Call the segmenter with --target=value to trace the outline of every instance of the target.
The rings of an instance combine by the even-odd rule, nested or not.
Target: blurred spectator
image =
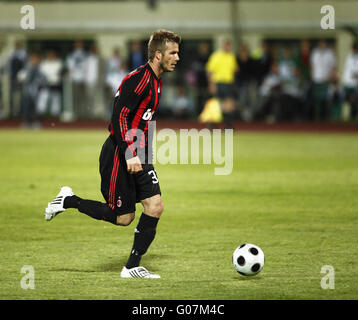
[[[205,42],[201,42],[198,47],[198,51],[196,55],[193,60],[192,69],[195,75],[195,83],[197,91],[196,104],[196,113],[200,115],[200,113],[204,107],[206,101],[209,97],[208,86],[208,82],[206,70],[206,67],[205,67],[210,55],[210,50],[209,43]]]
[[[281,57],[278,63],[279,74],[281,82],[281,112],[280,116],[282,120],[288,120],[297,119],[302,117],[302,100],[301,102],[302,93],[300,87],[299,71],[291,49],[290,47],[285,46]]]
[[[61,97],[63,63],[57,56],[56,50],[48,51],[46,59],[42,61],[40,65],[40,69],[41,73],[45,76],[45,81],[44,85],[40,88],[37,106],[37,111],[39,115],[44,115],[49,108],[49,113],[53,116],[58,117],[61,111],[61,104],[62,106]]]
[[[211,54],[207,63],[206,68],[208,74],[209,88],[212,94],[217,96],[220,101],[226,128],[232,128],[233,115],[235,110],[235,94],[234,89],[235,73],[239,71],[236,58],[232,51],[232,44],[229,39],[224,40],[220,49]]]
[[[103,90],[104,68],[104,63],[103,59],[99,56],[97,44],[92,44],[89,53],[86,58],[85,65],[85,75],[86,105],[87,111],[85,116],[84,114],[84,118],[88,119],[100,115],[102,110],[103,104]]]
[[[271,65],[271,69],[268,75],[264,78],[259,90],[259,95],[262,100],[261,107],[257,116],[259,120],[265,120],[272,123],[280,119],[281,100],[282,96],[281,86],[282,84],[281,78],[279,74],[279,66],[277,62],[275,62]]]
[[[346,59],[343,73],[343,77],[342,81],[344,88],[346,100],[349,103],[350,107],[351,118],[356,118],[358,114],[358,39],[352,44],[352,52],[347,55]]]
[[[113,49],[113,51],[112,56],[107,60],[106,67],[106,75],[109,75],[113,72],[117,72],[121,67],[122,60],[120,52],[120,49],[117,47]]]
[[[105,119],[109,119],[111,115],[113,106],[113,100],[119,86],[126,75],[128,71],[126,65],[120,56],[120,52],[119,48],[114,48],[112,55],[107,61],[106,65],[105,86],[104,91],[105,89]]]
[[[105,115],[108,120],[111,116],[113,109],[113,101],[115,96],[122,81],[128,73],[128,69],[127,68],[126,63],[122,62],[117,70],[112,70],[112,71],[108,76],[107,74],[105,90],[106,90],[106,106]]]
[[[173,113],[175,117],[183,119],[187,119],[192,115],[193,111],[193,101],[191,97],[187,92],[186,88],[181,85],[176,87],[176,93],[173,100],[172,109]]]
[[[254,74],[257,82],[259,86],[263,83],[262,82],[271,69],[271,66],[274,60],[272,47],[265,41],[263,41],[260,48],[256,49],[253,53],[254,65]]]
[[[310,80],[310,76],[311,72],[310,67],[310,56],[311,52],[310,47],[310,42],[307,40],[302,40],[300,43],[300,47],[296,58],[296,62],[300,77],[303,82],[306,82]]]
[[[339,81],[337,72],[333,72],[330,83],[329,82],[328,89],[329,119],[333,121],[336,121],[341,119],[342,111],[342,107],[344,100],[344,91],[343,87],[339,84]]]
[[[27,53],[23,46],[22,42],[16,40],[14,49],[10,55],[8,63],[8,68],[10,81],[9,94],[9,108],[10,106],[9,115],[10,118],[17,117],[19,116],[21,111],[22,105],[22,86],[18,79],[18,75],[19,71],[23,69],[27,62]]]
[[[114,96],[116,93],[121,83],[124,78],[128,73],[128,71],[125,63],[121,63],[119,69],[115,70],[112,71],[110,75],[108,75],[106,84],[107,84],[110,90],[110,95],[112,103],[113,101]]]
[[[33,52],[30,56],[29,61],[25,68],[18,72],[18,81],[22,83],[23,103],[23,122],[22,126],[26,128],[32,127],[34,128],[38,128],[41,126],[36,109],[40,87],[46,83],[46,78],[42,73],[40,69],[40,64],[41,60],[39,54]]]
[[[282,51],[282,55],[279,60],[278,63],[279,73],[283,81],[290,83],[294,81],[296,79],[297,75],[297,68],[296,63],[293,57],[291,48],[285,46]]]
[[[144,56],[141,44],[139,41],[135,40],[131,42],[131,47],[128,60],[128,66],[130,71],[132,71],[145,63],[144,58]]]
[[[74,45],[74,50],[67,58],[67,66],[69,73],[72,89],[72,105],[74,113],[74,117],[78,119],[83,119],[87,118],[87,114],[86,103],[87,102],[86,95],[85,85],[86,65],[86,54],[83,48],[83,43],[81,40],[77,40]]]
[[[313,50],[310,58],[311,64],[311,76],[313,84],[312,88],[313,118],[315,120],[326,120],[329,114],[328,105],[328,86],[331,79],[332,75],[335,70],[336,66],[336,58],[334,53],[332,49],[328,48],[326,41],[320,40],[317,47]]]
[[[242,115],[243,119],[248,121],[252,119],[253,115],[253,108],[251,96],[251,89],[255,88],[253,71],[254,73],[254,61],[250,56],[249,47],[245,44],[241,44],[238,49],[237,61],[239,69],[236,78],[236,82],[238,90],[238,98],[239,106],[242,110]]]
[[[298,53],[296,56],[296,62],[298,70],[299,80],[299,85],[301,90],[302,112],[302,117],[307,120],[309,116],[311,101],[311,67],[310,63],[311,47],[311,43],[307,40],[301,40]]]

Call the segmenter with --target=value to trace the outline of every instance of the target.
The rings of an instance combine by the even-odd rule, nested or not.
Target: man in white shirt
[[[358,41],[355,41],[352,46],[352,52],[348,54],[345,63],[342,82],[344,87],[345,95],[346,100],[350,105],[351,118],[353,119],[357,116],[358,112]]]
[[[336,58],[334,53],[332,49],[328,48],[326,41],[320,40],[317,47],[313,50],[310,58],[311,66],[311,77],[313,84],[312,90],[313,108],[313,114],[314,120],[322,120],[326,119],[329,115],[328,104],[328,86],[331,79],[332,75],[335,71],[336,67]]]
[[[63,64],[61,60],[57,57],[57,53],[53,50],[50,50],[47,54],[47,58],[41,62],[40,66],[40,70],[45,77],[46,81],[45,85],[40,89],[37,106],[37,111],[41,116],[47,112],[47,108],[49,105],[49,111],[52,116],[58,117],[61,111],[61,96],[62,74]]]
[[[86,54],[83,48],[83,42],[79,40],[74,43],[74,51],[68,56],[67,61],[67,66],[72,86],[72,101],[74,114],[75,118],[84,119],[88,117],[88,112],[86,104],[87,99],[86,98],[85,82],[86,66]]]
[[[92,44],[90,49],[86,60],[85,71],[86,100],[86,106],[88,110],[88,118],[95,118],[96,116],[100,117],[103,116],[104,111],[103,108],[103,96],[104,66],[104,62],[101,56],[100,56],[98,48],[96,44]]]

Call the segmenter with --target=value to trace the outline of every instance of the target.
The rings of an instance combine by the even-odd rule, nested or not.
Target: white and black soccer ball
[[[246,276],[250,276],[258,274],[262,269],[264,265],[265,261],[265,257],[263,252],[259,246],[252,244],[246,244],[241,245],[237,247],[232,256],[233,262],[234,267],[239,274]]]

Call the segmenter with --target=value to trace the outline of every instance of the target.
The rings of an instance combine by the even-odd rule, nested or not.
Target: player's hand
[[[127,165],[127,169],[130,174],[133,174],[138,173],[138,172],[143,170],[141,162],[138,156],[134,156],[136,157],[131,158],[127,160],[126,159]]]

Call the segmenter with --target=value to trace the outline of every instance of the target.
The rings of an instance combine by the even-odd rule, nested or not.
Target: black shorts
[[[101,191],[104,198],[111,209],[116,211],[118,215],[135,212],[137,202],[161,193],[157,175],[152,164],[142,164],[143,170],[135,174],[128,174],[125,156],[119,152],[119,148],[112,138],[108,137],[102,147],[99,161],[100,163],[101,185]]]
[[[233,98],[235,97],[234,86],[233,84],[221,83],[217,83],[217,94],[218,98],[223,100],[229,98]]]

